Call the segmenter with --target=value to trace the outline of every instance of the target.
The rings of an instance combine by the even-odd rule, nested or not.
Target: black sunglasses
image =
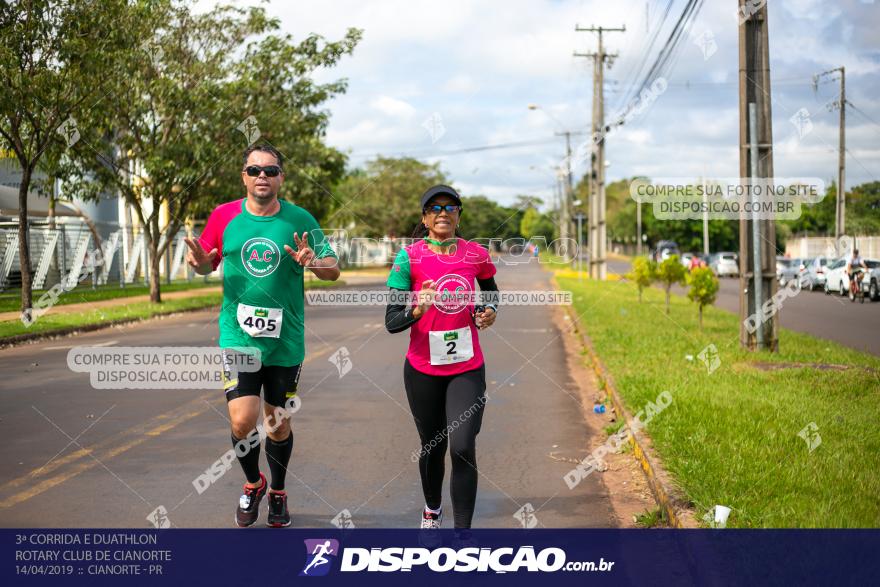
[[[427,213],[439,214],[440,212],[445,210],[447,213],[460,212],[461,210],[461,206],[455,205],[432,205],[424,207],[424,212]]]
[[[281,167],[276,165],[262,166],[252,165],[246,167],[245,170],[246,174],[250,177],[258,177],[262,171],[268,177],[277,177],[281,172]]]

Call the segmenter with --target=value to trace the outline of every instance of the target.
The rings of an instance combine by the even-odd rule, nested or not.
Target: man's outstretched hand
[[[298,235],[298,233],[294,233],[294,241],[297,246],[296,250],[286,244],[284,246],[285,251],[299,264],[304,267],[308,267],[311,262],[315,257],[315,252],[308,246],[308,233],[304,231],[302,239]]]
[[[204,275],[213,271],[213,264],[218,254],[218,250],[214,247],[210,252],[206,252],[199,241],[185,236],[184,240],[189,249],[186,256],[187,263],[198,273]]]

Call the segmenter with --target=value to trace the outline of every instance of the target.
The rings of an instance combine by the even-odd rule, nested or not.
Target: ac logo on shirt
[[[446,314],[456,314],[464,310],[472,302],[473,290],[472,285],[465,278],[460,275],[454,274],[448,274],[441,277],[435,281],[434,288],[437,293],[437,298],[434,305],[438,310]]]
[[[264,277],[273,273],[278,266],[280,261],[280,252],[279,248],[272,240],[262,237],[257,237],[247,241],[242,247],[241,256],[243,265],[250,274],[256,277]]]

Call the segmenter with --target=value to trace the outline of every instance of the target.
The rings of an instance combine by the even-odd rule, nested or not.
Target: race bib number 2
[[[457,330],[441,331],[429,331],[430,363],[434,365],[452,364],[470,360],[474,355],[471,330],[468,326]]]
[[[237,318],[238,322],[243,331],[252,337],[265,337],[278,338],[280,337],[283,314],[283,310],[279,308],[268,308],[256,307],[238,303]]]

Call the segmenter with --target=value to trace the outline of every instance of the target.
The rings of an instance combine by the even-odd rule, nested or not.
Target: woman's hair
[[[414,228],[412,235],[412,239],[422,239],[428,235],[428,230],[426,226],[423,222],[419,221]]]

